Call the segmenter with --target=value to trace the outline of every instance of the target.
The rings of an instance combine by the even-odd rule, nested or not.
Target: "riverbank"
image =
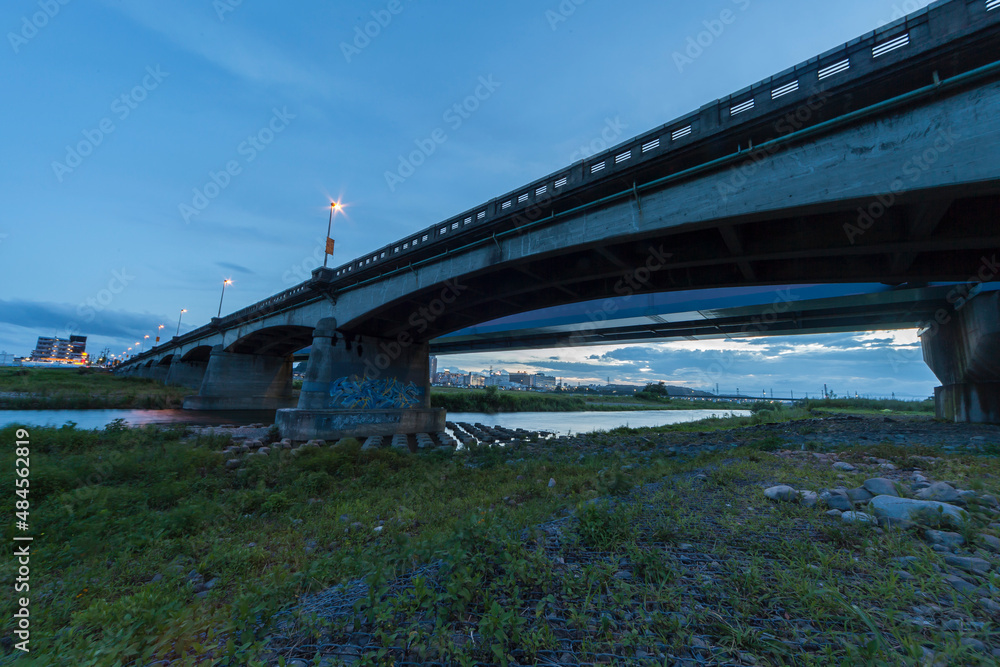
[[[68,409],[172,409],[181,407],[184,397],[193,392],[187,387],[168,386],[151,379],[127,378],[116,376],[106,371],[86,368],[54,369],[24,368],[0,368],[0,409],[7,410]]]
[[[596,394],[576,394],[565,392],[546,393],[513,391],[498,391],[493,388],[479,389],[443,388],[434,387],[431,393],[432,407],[440,407],[452,412],[474,412],[497,413],[534,412],[633,411],[660,410],[714,410],[719,412],[748,409],[749,405],[725,401],[721,402],[712,402],[674,398],[648,398],[629,396],[611,396]]]
[[[330,661],[361,657],[425,662],[662,664],[683,660],[735,664],[915,664],[930,650],[945,664],[995,664],[990,652],[1000,648],[996,610],[980,600],[996,567],[997,512],[986,496],[1000,494],[1000,427],[941,423],[923,418],[799,418],[760,413],[744,420],[639,430],[629,429],[452,453],[362,449],[356,441],[251,456],[237,471],[225,468],[223,452],[231,437],[189,433],[186,429],[38,429],[30,432],[32,561],[33,665],[130,663],[194,664],[208,655],[242,665],[306,664],[318,652]],[[813,491],[860,488],[871,477],[887,477],[911,495],[917,474],[933,482],[948,481],[973,494],[963,496],[970,523],[951,538],[923,530],[892,531],[842,520],[808,504],[770,501],[763,491],[781,483]],[[14,566],[9,558],[0,563],[3,583],[13,583]],[[2,449],[0,465],[13,467],[14,448]],[[0,613],[11,618],[13,600],[2,599]],[[4,429],[0,438],[12,443],[14,430]]]

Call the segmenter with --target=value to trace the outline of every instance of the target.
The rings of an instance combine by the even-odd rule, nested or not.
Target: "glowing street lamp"
[[[165,325],[162,324],[158,326],[158,328],[157,333],[155,341],[158,344],[160,341],[160,334]]]
[[[227,279],[223,281],[222,294],[220,298],[220,302],[218,314],[218,317],[221,317],[221,312],[224,295],[226,286],[232,284],[233,281],[231,279]]]
[[[332,221],[335,210],[338,208],[339,204],[336,202],[331,202],[330,207],[330,212],[328,224],[328,230],[326,240],[326,247],[324,257],[324,268],[326,268],[329,255],[331,255],[333,250],[333,241],[330,237],[332,229]]]
[[[179,330],[180,328],[182,315],[188,311],[185,309],[181,309],[180,312],[178,320],[177,331],[176,335],[179,336]]]

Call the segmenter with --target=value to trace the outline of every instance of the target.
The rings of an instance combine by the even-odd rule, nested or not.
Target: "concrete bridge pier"
[[[196,391],[200,389],[205,376],[208,363],[200,361],[186,361],[174,360],[170,365],[164,382],[168,385],[175,385],[188,387]]]
[[[212,348],[198,395],[185,398],[183,408],[189,410],[267,410],[288,407],[295,404],[292,392],[292,356],[272,356],[226,352],[220,344]]]
[[[1000,291],[974,297],[966,301],[956,300],[957,310],[939,318],[944,323],[933,325],[921,335],[924,359],[943,385],[935,389],[936,417],[957,422],[982,423],[1000,423]]]
[[[297,408],[278,410],[276,421],[282,436],[293,440],[328,439],[444,431],[445,410],[430,408],[429,344],[415,342],[406,338],[389,340],[366,337],[345,339],[336,332],[336,319],[324,318],[316,327],[304,382]]]

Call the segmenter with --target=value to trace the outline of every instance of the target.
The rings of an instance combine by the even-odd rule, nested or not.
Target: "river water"
[[[560,435],[613,429],[622,426],[638,427],[663,425],[700,420],[708,417],[729,415],[748,416],[749,411],[699,410],[653,410],[649,411],[563,412],[535,412],[490,414],[482,413],[448,413],[448,420],[454,422],[480,423],[490,426],[552,432]],[[72,421],[79,429],[101,429],[116,419],[122,419],[134,426],[152,424],[222,425],[226,424],[243,425],[254,423],[270,424],[274,422],[275,411],[247,412],[195,412],[180,410],[142,410],[109,409],[105,410],[0,410],[0,428],[13,424],[29,426],[62,426]]]

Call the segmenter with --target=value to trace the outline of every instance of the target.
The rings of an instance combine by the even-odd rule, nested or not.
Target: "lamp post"
[[[324,268],[326,268],[329,255],[329,241],[332,228],[332,220],[334,212],[338,205],[337,202],[331,202],[329,219],[328,224],[328,230],[326,238],[326,246],[324,256]]]
[[[232,280],[227,279],[223,281],[222,294],[220,297],[220,302],[218,314],[218,317],[221,317],[221,311],[226,285],[232,284]]]
[[[181,309],[180,312],[178,320],[177,330],[176,335],[179,336],[179,330],[180,328],[182,315],[188,311],[185,309]]]
[[[158,344],[160,341],[161,336],[160,335],[165,325],[162,324],[158,326],[158,328],[155,342]]]

